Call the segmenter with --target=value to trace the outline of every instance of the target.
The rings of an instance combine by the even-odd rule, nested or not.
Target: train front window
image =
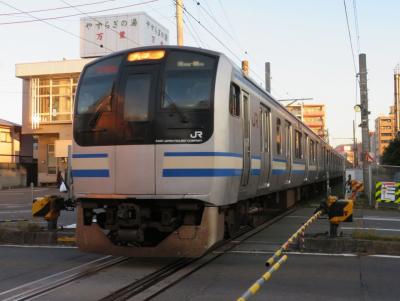
[[[82,78],[76,100],[77,102],[76,114],[92,114],[98,112],[99,110],[104,111],[111,111],[111,95],[122,57],[121,56],[117,56],[99,62],[99,63],[89,66],[84,73]]]
[[[164,83],[162,104],[162,108],[167,109],[177,107],[180,109],[197,110],[202,109],[209,109],[211,106],[212,92],[216,63],[215,58],[204,55],[187,52],[175,51],[170,53],[167,59],[164,77]]]
[[[150,95],[151,78],[151,74],[131,74],[127,79],[124,98],[124,120],[129,122],[144,121],[148,121],[148,111]]]

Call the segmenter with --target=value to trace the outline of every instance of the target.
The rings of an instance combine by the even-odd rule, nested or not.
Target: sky
[[[309,103],[326,103],[327,121],[331,144],[351,143],[353,121],[356,116],[358,125],[361,118],[355,114],[353,108],[359,99],[359,95],[349,37],[343,0],[250,0],[246,1],[232,0],[183,0],[187,11],[184,17],[184,44],[223,52],[239,65],[242,59],[249,60],[251,75],[255,81],[263,84],[265,61],[271,62],[272,93],[277,99],[298,98],[313,98]],[[170,44],[176,44],[175,9],[174,0],[160,0],[129,8],[113,9],[119,7],[147,1],[145,0],[40,0],[36,1],[20,0],[0,0],[0,118],[21,124],[22,116],[22,80],[15,78],[15,64],[22,63],[79,58],[79,20],[86,15],[62,18],[46,21],[71,33],[67,33],[42,22],[3,24],[14,22],[34,20],[28,14],[6,15],[18,11],[6,5],[11,5],[24,12],[35,10],[66,7],[72,5],[93,4],[79,7],[79,11],[73,8],[31,13],[36,18],[60,17],[84,12],[94,16],[108,13],[95,11],[110,9],[110,14],[144,11],[168,28],[170,33]],[[345,0],[347,10],[355,62],[358,70],[358,53],[366,53],[367,59],[370,118],[370,130],[374,129],[374,121],[377,116],[389,113],[389,108],[393,103],[393,70],[400,61],[399,17],[400,1],[390,0]],[[357,128],[357,137],[361,137],[361,129]],[[356,26],[356,15],[358,23],[358,36]]]

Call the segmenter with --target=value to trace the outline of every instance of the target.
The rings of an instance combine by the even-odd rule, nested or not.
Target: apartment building
[[[389,144],[395,137],[395,114],[390,114],[386,116],[379,116],[375,121],[375,145],[376,147],[375,152],[378,162],[385,149]],[[394,111],[392,106],[391,111],[392,112]]]
[[[297,103],[286,106],[289,111],[302,121],[309,127],[318,135],[323,139],[327,139],[326,120],[326,113],[324,104],[312,104]]]

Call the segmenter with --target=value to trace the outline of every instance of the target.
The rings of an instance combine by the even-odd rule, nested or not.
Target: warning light
[[[127,60],[131,62],[135,61],[146,60],[155,60],[162,59],[165,55],[165,51],[163,50],[149,50],[151,51],[146,51],[134,52],[129,54]]]

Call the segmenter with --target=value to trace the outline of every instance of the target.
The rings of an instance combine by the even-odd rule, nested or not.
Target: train
[[[345,159],[248,76],[223,53],[192,47],[164,46],[152,46],[123,50],[94,60],[85,66],[79,80],[74,105],[72,160],[73,191],[77,206],[77,221],[76,238],[78,247],[84,251],[124,256],[149,257],[198,257],[227,237],[232,237],[245,226],[253,226],[260,222],[270,208],[287,208],[294,205],[306,192],[322,185],[328,180],[341,180],[344,174]]]

